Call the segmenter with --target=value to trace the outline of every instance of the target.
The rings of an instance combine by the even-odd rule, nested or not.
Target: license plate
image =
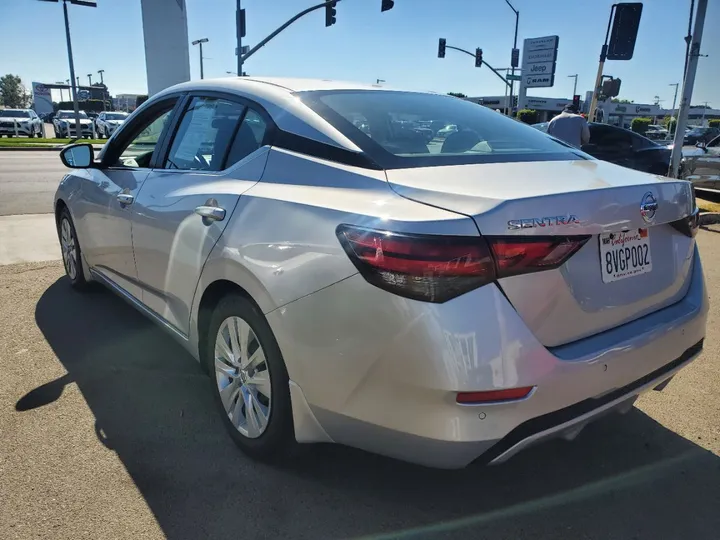
[[[602,282],[608,283],[650,272],[652,268],[652,264],[648,229],[637,229],[632,231],[600,234],[600,251]]]

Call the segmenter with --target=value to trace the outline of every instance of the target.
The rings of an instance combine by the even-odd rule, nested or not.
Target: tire
[[[82,262],[82,255],[74,224],[67,208],[63,208],[57,223],[57,228],[65,270],[72,287],[78,290],[86,290],[90,284],[85,277]]]
[[[297,446],[294,436],[288,374],[283,358],[270,327],[259,309],[249,300],[239,294],[230,294],[220,300],[212,313],[207,335],[203,337],[204,349],[203,360],[208,369],[211,387],[216,407],[232,439],[243,452],[256,460],[271,462],[290,456]],[[247,329],[245,351],[233,355],[233,341],[228,337],[233,327],[237,336],[244,333],[237,328]],[[236,366],[246,360],[248,356],[257,358],[247,370],[238,370]],[[225,342],[224,354],[219,351],[216,369],[216,340]],[[227,408],[221,396],[221,388],[225,389]],[[241,349],[242,339],[236,339],[237,350]],[[265,417],[266,421],[264,428],[259,429]],[[239,356],[240,362],[233,361]],[[253,411],[248,415],[248,407]]]

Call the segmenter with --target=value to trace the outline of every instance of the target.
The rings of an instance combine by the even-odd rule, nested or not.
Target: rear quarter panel
[[[191,339],[197,345],[197,321],[198,307],[204,291],[216,280],[223,279],[236,283],[249,293],[265,314],[288,304],[358,273],[336,238],[336,227],[343,223],[372,228],[404,232],[478,236],[477,228],[470,218],[451,212],[416,203],[399,196],[390,189],[383,171],[356,168],[273,148],[270,152],[263,179],[241,197],[224,233],[211,253],[198,284],[191,316]]]

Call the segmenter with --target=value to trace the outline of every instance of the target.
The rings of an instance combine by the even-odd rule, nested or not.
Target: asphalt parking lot
[[[663,392],[643,396],[628,415],[610,417],[586,428],[574,442],[554,441],[529,450],[498,467],[473,466],[460,472],[431,470],[336,446],[310,446],[297,461],[274,467],[251,462],[236,450],[212,410],[210,388],[198,365],[177,344],[114,295],[100,290],[82,295],[71,290],[58,261],[0,266],[0,539],[161,538],[342,538],[643,539],[717,539],[720,523],[720,309],[713,300],[720,295],[720,228],[698,233],[712,304],[704,355],[677,376]]]

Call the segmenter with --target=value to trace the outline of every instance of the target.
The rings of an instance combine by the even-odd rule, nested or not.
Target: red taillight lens
[[[439,303],[443,302],[502,277],[555,268],[561,265],[587,241],[590,236],[559,237],[469,237],[403,234],[344,225],[340,225],[337,230],[337,236],[351,260],[368,282],[402,296],[424,301]]]
[[[482,404],[503,402],[520,400],[528,397],[533,392],[534,386],[498,390],[471,392],[461,392],[457,394],[456,402],[460,404]]]
[[[409,298],[432,302],[442,302],[485,284],[495,279],[494,265],[487,246],[481,237],[467,237],[424,235],[409,235],[342,225],[337,228],[338,238],[352,261],[367,281],[379,287]]]
[[[561,265],[582,247],[591,236],[552,237],[486,237],[497,265],[498,277],[504,277],[555,268]]]

